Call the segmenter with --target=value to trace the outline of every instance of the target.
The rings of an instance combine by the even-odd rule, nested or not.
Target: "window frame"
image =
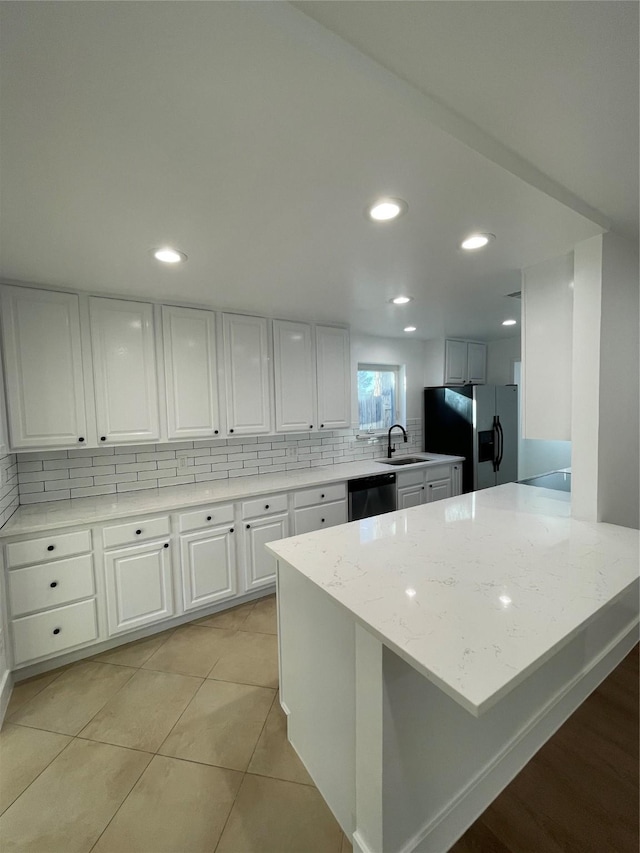
[[[389,427],[383,428],[370,429],[363,427],[360,423],[359,405],[360,401],[359,392],[359,372],[366,371],[390,372],[395,374],[395,408],[393,422],[401,425],[406,428],[406,365],[398,364],[368,362],[358,362],[356,374],[356,390],[358,414],[358,429],[361,433],[369,435],[386,435]]]

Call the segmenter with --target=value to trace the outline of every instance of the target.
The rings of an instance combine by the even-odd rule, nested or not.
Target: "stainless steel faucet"
[[[404,428],[399,424],[394,424],[389,428],[388,433],[388,443],[387,456],[390,460],[392,455],[395,451],[395,447],[392,448],[391,443],[391,434],[393,429],[397,427],[402,431],[405,444],[409,440],[406,432]]]

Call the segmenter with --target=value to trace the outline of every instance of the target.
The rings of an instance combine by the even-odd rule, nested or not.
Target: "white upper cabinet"
[[[351,422],[351,367],[349,331],[343,328],[320,326],[316,326],[317,397],[318,401],[317,417],[319,429],[325,429],[349,427]]]
[[[86,425],[78,295],[18,287],[3,287],[1,296],[7,402],[10,444],[13,449],[76,445],[86,442]]]
[[[271,407],[270,398],[268,321],[264,318],[240,315],[223,314],[223,330],[226,382],[227,429],[230,434],[252,434],[267,433],[271,431]]]
[[[158,410],[157,379],[153,317],[153,309],[150,304],[104,298],[90,298],[91,341],[93,360],[97,430],[99,443],[120,443],[158,440],[160,436]]]
[[[312,329],[308,324],[276,320],[273,325],[275,386],[275,411],[277,431],[304,431],[313,428],[316,423],[315,416],[314,367]]]
[[[461,385],[468,383],[481,384],[486,383],[486,371],[487,349],[486,344],[461,340],[445,340],[444,384]]]
[[[163,306],[162,311],[168,432],[168,439],[209,437],[220,433],[215,330],[215,315],[212,311]]]

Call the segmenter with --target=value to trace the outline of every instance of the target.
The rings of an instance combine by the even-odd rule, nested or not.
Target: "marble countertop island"
[[[638,579],[638,531],[613,525],[578,521],[570,517],[568,494],[512,483],[278,542],[266,546],[276,555],[308,578],[390,648],[472,713],[480,714],[523,679]]]

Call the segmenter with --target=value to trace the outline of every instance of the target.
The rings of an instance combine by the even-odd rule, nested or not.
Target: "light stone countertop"
[[[400,466],[381,465],[381,460],[371,460],[242,477],[110,495],[20,506],[0,531],[0,538],[31,534],[80,525],[91,525],[148,513],[169,512],[195,506],[239,500],[261,495],[338,482],[381,474],[462,461],[464,457],[425,453],[412,455],[424,457],[425,462]]]
[[[571,519],[569,494],[512,483],[271,543],[267,547],[350,612],[356,621],[475,716],[488,709],[600,614],[600,610],[632,590],[638,576],[639,531],[609,524]],[[627,617],[631,620],[637,610],[632,606]]]

